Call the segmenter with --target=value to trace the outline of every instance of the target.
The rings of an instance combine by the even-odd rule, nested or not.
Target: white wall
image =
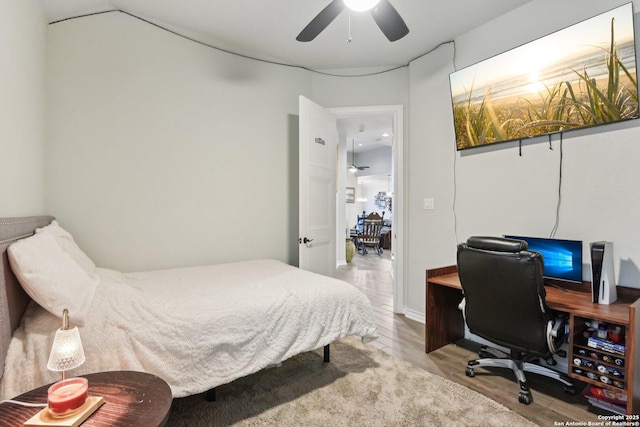
[[[274,258],[297,264],[297,191],[298,96],[302,94],[326,106],[399,104],[407,98],[406,70],[364,79],[334,78],[302,70],[272,65],[230,55],[183,39],[117,12],[66,21],[48,27],[48,108],[47,147],[51,155],[46,168],[46,209],[66,225],[98,265],[129,271],[264,257]]]
[[[239,58],[180,38],[116,12],[52,24],[48,30],[47,148],[51,154],[46,167],[46,208],[67,227],[98,265],[127,271],[267,257],[297,264],[298,192],[297,176],[298,96],[302,94],[328,107],[371,105],[407,104],[407,69],[368,78],[340,78]]]
[[[311,72],[312,82],[312,90],[311,97],[325,107],[345,107],[391,105],[408,105],[409,94],[408,77],[409,68],[401,68],[389,72],[366,77],[335,77]]]
[[[362,216],[362,211],[365,210],[367,215],[373,212],[377,212],[381,216],[383,211],[385,212],[384,217],[390,220],[392,216],[388,209],[378,207],[375,203],[375,197],[380,192],[387,192],[390,187],[390,182],[389,178],[390,170],[387,174],[381,175],[375,175],[359,178],[358,190],[361,197],[366,198],[366,202],[358,204],[360,208],[358,214]]]
[[[409,67],[369,77],[340,78],[241,59],[176,37],[117,13],[70,21],[48,27],[48,121],[46,209],[70,228],[97,263],[125,270],[164,267],[265,256],[297,262],[297,101],[300,93],[327,107],[404,105],[404,210],[405,238],[403,261],[408,288],[405,297],[409,315],[417,319],[424,315],[425,269],[455,263],[455,245],[473,234],[550,234],[555,218],[559,147],[556,136],[552,152],[545,141],[528,141],[521,158],[514,143],[456,153],[447,74],[624,3],[593,0],[554,2],[538,0],[457,38],[455,48],[450,44],[412,62]],[[640,172],[635,165],[640,153],[638,121],[564,134],[563,196],[557,237],[613,241],[620,284],[640,287],[638,229],[634,223],[640,212],[635,190]],[[435,198],[435,209],[427,212],[422,207],[424,197]]]
[[[547,237],[553,229],[557,202],[560,150],[558,134],[552,138],[553,151],[549,150],[547,137],[525,142],[522,157],[518,155],[518,143],[505,143],[498,146],[455,152],[450,98],[448,94],[448,74],[455,69],[462,68],[618,6],[625,1],[573,1],[553,2],[537,0],[457,38],[455,47],[448,45],[412,63],[410,67],[410,130],[411,134],[409,163],[408,228],[409,283],[408,308],[415,313],[424,313],[424,293],[425,269],[455,264],[456,244],[478,234],[499,235],[509,233]],[[590,280],[588,243],[597,240],[613,241],[617,280],[622,285],[640,287],[640,245],[640,228],[635,225],[640,215],[640,201],[636,196],[640,173],[637,162],[640,157],[640,120],[563,134],[564,155],[562,200],[557,238],[579,239],[585,241],[583,274],[584,280]],[[424,211],[421,203],[426,196],[435,198],[435,211]],[[640,10],[638,2],[634,2],[635,11]]]
[[[392,146],[381,146],[366,151],[360,152],[356,149],[355,163],[359,166],[369,166],[369,168],[361,171],[356,172],[358,176],[365,176],[385,174],[391,173],[392,169]]]
[[[409,170],[407,204],[408,220],[405,224],[405,239],[406,243],[408,288],[406,294],[408,313],[413,318],[422,319],[424,315],[426,269],[456,263],[449,257],[456,246],[453,236],[454,220],[451,207],[453,202],[454,192],[452,167],[454,159],[454,139],[451,133],[453,128],[450,96],[448,82],[448,76],[451,71],[450,59],[453,53],[453,45],[444,45],[432,53],[413,62],[410,67],[411,72],[410,85],[411,89],[410,112],[410,144],[409,153],[405,161]],[[434,198],[435,210],[423,210],[423,198]]]
[[[309,72],[240,58],[184,39],[117,12],[60,22],[48,28],[48,108],[46,187],[46,209],[73,233],[97,265],[130,271],[269,257],[297,264],[298,248],[298,148],[298,95],[310,93]]]
[[[349,172],[348,168],[345,168],[345,172],[344,174],[346,181],[346,186],[355,188],[355,195],[356,199],[355,203],[346,203],[345,218],[345,227],[354,228],[357,223],[357,215],[361,214],[362,210],[362,204],[357,200],[363,197],[358,186],[357,177],[355,174]]]
[[[3,0],[0,4],[0,84],[0,183],[0,217],[7,217],[44,214],[44,126],[46,21],[37,0]]]

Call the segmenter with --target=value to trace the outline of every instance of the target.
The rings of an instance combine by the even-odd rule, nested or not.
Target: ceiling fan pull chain
[[[349,44],[352,40],[351,33],[351,14],[349,9],[348,14],[348,37],[347,41]]]

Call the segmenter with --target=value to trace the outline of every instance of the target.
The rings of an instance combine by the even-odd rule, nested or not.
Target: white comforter
[[[87,360],[82,366],[71,371],[67,375],[76,375],[109,370],[138,370],[155,374],[168,382],[175,398],[197,394],[282,361],[299,353],[316,349],[348,335],[361,336],[366,342],[377,337],[370,304],[366,297],[354,287],[344,282],[298,269],[277,261],[259,260],[218,265],[136,273],[123,273],[107,269],[96,269],[101,281],[91,306],[91,314],[80,331]],[[59,327],[61,321],[32,302],[11,342],[0,387],[1,398],[10,398],[36,387],[58,380],[61,374],[48,371],[46,365],[55,330]],[[73,313],[69,315],[73,325]]]

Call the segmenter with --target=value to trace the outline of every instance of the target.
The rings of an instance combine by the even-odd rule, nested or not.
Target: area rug
[[[305,353],[285,361],[280,367],[267,369],[217,388],[217,402],[207,402],[203,394],[174,400],[168,426],[387,426],[531,426],[535,425],[502,405],[474,391],[391,356],[369,345],[364,345],[355,338],[347,338],[331,344],[331,363],[323,363],[321,351]]]

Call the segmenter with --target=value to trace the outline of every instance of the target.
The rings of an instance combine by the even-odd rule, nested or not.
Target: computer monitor
[[[527,242],[529,250],[541,253],[544,261],[544,278],[553,279],[582,283],[582,241],[554,239],[548,238],[540,238],[523,236],[505,235],[505,238],[521,240]]]

